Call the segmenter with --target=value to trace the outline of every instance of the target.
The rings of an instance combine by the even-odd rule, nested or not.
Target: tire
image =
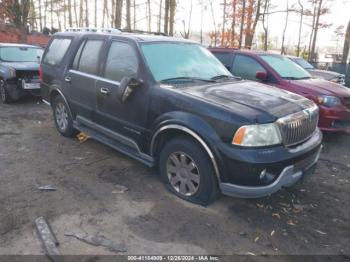
[[[1,99],[2,103],[7,104],[11,102],[12,102],[12,100],[6,88],[6,82],[4,80],[0,79],[0,101]]]
[[[56,128],[60,134],[66,137],[73,137],[78,134],[78,132],[73,126],[73,119],[72,117],[68,106],[62,97],[58,95],[54,98],[52,108],[53,110],[54,120]]]
[[[186,137],[179,137],[173,139],[165,145],[161,151],[159,159],[159,168],[161,176],[170,191],[182,199],[205,206],[213,202],[219,195],[218,183],[210,158],[203,148],[194,140]]]

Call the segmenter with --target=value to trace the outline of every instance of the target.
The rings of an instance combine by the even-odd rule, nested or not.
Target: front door
[[[119,41],[111,41],[103,71],[101,78],[96,81],[96,92],[97,96],[96,107],[96,123],[116,133],[127,137],[142,144],[143,138],[145,134],[147,119],[149,96],[149,87],[145,84],[136,89],[124,103],[120,98],[120,82],[125,77],[131,77],[140,79],[139,68],[140,63],[136,47],[131,43]]]

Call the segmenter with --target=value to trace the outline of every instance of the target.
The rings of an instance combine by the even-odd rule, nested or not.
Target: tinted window
[[[85,42],[83,42],[80,46],[78,52],[76,54],[75,58],[73,62],[72,68],[76,70],[78,70],[80,55],[81,57],[81,53],[85,44]]]
[[[311,77],[311,75],[301,67],[297,64],[293,62],[289,59],[283,56],[277,55],[267,55],[263,54],[265,55],[261,55],[261,58],[273,68],[282,78],[295,80],[300,79],[307,79]]]
[[[233,55],[232,53],[216,52],[212,53],[226,66],[227,66],[231,67],[232,63]]]
[[[266,72],[266,70],[254,59],[250,57],[242,55],[236,55],[233,64],[232,71],[233,75],[241,77],[244,79],[253,80],[257,80],[256,77],[256,72],[259,71]]]
[[[128,44],[120,42],[112,42],[108,55],[106,63],[105,72],[104,76],[109,79],[117,81],[121,81],[123,77],[134,77],[137,73],[138,67],[138,63],[137,56],[133,48]]]
[[[60,64],[70,45],[71,41],[71,39],[67,39],[57,38],[55,39],[54,39],[49,47],[47,52],[43,60],[43,63],[52,65],[57,66]]]
[[[81,55],[79,51],[77,54],[78,57],[80,54],[79,64],[77,68],[76,69],[82,72],[84,72],[90,74],[96,74],[98,73],[99,63],[99,57],[100,51],[104,42],[103,40],[87,40],[81,53]]]

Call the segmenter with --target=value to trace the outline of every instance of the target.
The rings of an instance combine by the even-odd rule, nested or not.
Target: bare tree
[[[241,23],[240,27],[239,44],[239,48],[243,47],[242,46],[242,42],[244,27],[245,14],[246,0],[243,0],[242,2],[242,6]]]
[[[170,0],[170,4],[169,17],[169,32],[170,36],[173,36],[174,34],[175,15],[176,9],[176,0]]]
[[[303,22],[304,11],[304,7],[302,3],[301,4],[301,0],[298,0],[298,3],[300,7],[300,14],[299,29],[298,36],[297,53],[298,58],[300,54],[301,35]]]
[[[227,2],[228,1],[224,0],[223,7],[223,14],[222,19],[223,17],[222,28],[221,42],[221,46],[224,46],[225,36],[225,32],[226,16],[226,8]]]
[[[185,33],[181,33],[182,37],[186,39],[189,39],[191,30],[192,11],[193,9],[193,0],[190,0],[190,8],[188,21],[187,30],[186,29],[186,25],[185,20],[181,21],[183,22],[184,32]]]
[[[217,45],[217,39],[218,35],[217,32],[217,28],[215,16],[213,6],[213,2],[210,0],[210,2],[209,2],[211,10],[212,18],[214,26],[214,47],[218,46]]]
[[[347,27],[345,35],[343,51],[342,58],[342,62],[345,63],[347,62],[347,59],[349,55],[350,43],[350,22],[349,20]],[[349,63],[350,64],[350,60]],[[350,65],[348,66],[350,67]]]
[[[164,22],[164,33],[168,34],[169,32],[169,16],[170,4],[170,0],[165,0],[165,7]]]
[[[83,14],[84,16],[83,10],[84,12],[83,4],[84,4],[83,0],[80,0],[79,9],[79,27],[82,27],[83,25]]]
[[[131,30],[131,4],[130,0],[126,0],[126,28],[127,30]]]
[[[94,0],[94,26],[97,27],[97,0]]]
[[[288,24],[289,18],[289,0],[287,0],[286,3],[286,13],[285,24],[282,36],[282,37],[281,54],[284,55],[286,53],[285,48],[285,36]]]
[[[159,33],[161,32],[161,28],[162,14],[162,5],[163,1],[161,0],[160,0],[159,7],[158,23],[158,27],[157,28]]]
[[[116,28],[121,28],[122,17],[123,1],[124,0],[116,0],[115,11],[115,15],[114,24]]]
[[[270,7],[270,0],[265,0],[264,7],[264,11],[262,17],[262,21],[264,32],[264,51],[267,51],[268,47],[268,15]]]
[[[148,31],[151,32],[152,15],[151,6],[151,1],[149,0],[147,0],[147,16],[148,20],[147,18],[148,24]]]
[[[85,0],[85,26],[88,27],[89,27],[89,9],[88,11],[89,7],[88,4],[88,0]]]
[[[236,19],[236,10],[237,2],[238,1],[234,0],[232,2],[232,15],[231,32],[231,41],[233,47],[235,44],[235,35]]]

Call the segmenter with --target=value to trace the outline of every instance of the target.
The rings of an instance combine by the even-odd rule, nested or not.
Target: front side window
[[[65,38],[57,38],[53,40],[48,48],[48,50],[43,60],[43,63],[55,66],[61,65],[60,64],[70,45],[71,41],[71,39]]]
[[[132,46],[126,43],[120,42],[112,42],[108,55],[105,68],[104,77],[116,81],[120,82],[123,77],[134,77],[137,75],[138,67],[138,61],[136,53]]]
[[[18,46],[20,47],[1,47],[0,50],[0,60],[4,62],[40,62],[41,57],[43,53],[43,49],[39,48],[26,47],[22,47]]]
[[[141,45],[141,49],[145,58],[149,68],[153,75],[155,80],[159,82],[170,79],[181,78],[195,78],[209,80],[217,76],[224,75],[231,76],[230,72],[222,64],[213,54],[205,48],[197,44],[187,43],[178,43],[156,42],[151,43],[145,43]]]
[[[314,67],[309,63],[305,60],[301,58],[298,58],[294,59],[295,62],[303,68],[306,69],[314,69]]]
[[[257,71],[264,72],[266,73],[266,71],[262,65],[254,59],[250,57],[243,55],[236,55],[234,59],[232,70],[233,75],[238,76],[244,79],[256,81],[257,80],[256,75]]]
[[[267,55],[263,54],[265,55],[261,55],[261,58],[275,70],[280,76],[281,77],[285,79],[296,80],[307,79],[311,78],[311,75],[301,67],[297,64],[293,62],[289,59],[285,57],[278,55]]]
[[[74,60],[73,65],[73,69],[86,73],[95,75],[98,74],[99,64],[99,55],[104,42],[103,40],[88,40],[84,43],[82,43],[83,47],[81,46],[78,51]]]

